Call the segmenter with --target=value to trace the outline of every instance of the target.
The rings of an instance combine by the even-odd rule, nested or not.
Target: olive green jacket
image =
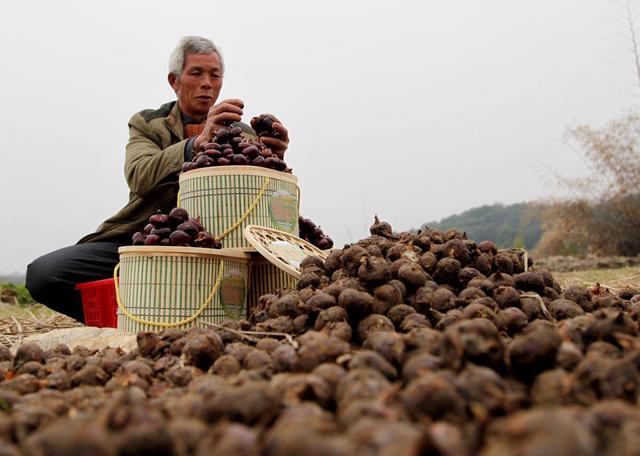
[[[97,231],[82,238],[79,243],[98,241],[114,241],[129,242],[133,233],[143,229],[151,215],[159,209],[166,213],[176,206],[178,189],[178,175],[184,162],[184,150],[188,139],[184,139],[184,130],[181,113],[177,102],[173,101],[162,105],[159,109],[142,111],[133,115],[129,121],[129,140],[127,145],[124,170],[127,183],[130,189],[129,200],[123,209],[100,225]]]

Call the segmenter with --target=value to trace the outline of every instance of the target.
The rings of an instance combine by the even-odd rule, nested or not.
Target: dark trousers
[[[75,284],[105,279],[113,277],[113,271],[119,260],[118,247],[126,244],[115,242],[95,242],[91,243],[79,244],[57,250],[36,259],[27,267],[26,286],[34,300],[56,311],[69,316],[79,321],[84,322],[81,297],[79,292],[75,289]]]

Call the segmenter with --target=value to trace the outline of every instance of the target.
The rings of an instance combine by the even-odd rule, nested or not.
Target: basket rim
[[[228,165],[226,166],[213,166],[196,169],[181,173],[179,176],[179,184],[189,179],[214,175],[251,175],[274,178],[296,184],[298,183],[298,177],[289,173],[251,165]]]
[[[119,257],[160,256],[175,256],[203,258],[219,258],[244,261],[248,262],[250,258],[248,254],[234,249],[214,249],[198,247],[157,246],[123,246],[118,248]]]

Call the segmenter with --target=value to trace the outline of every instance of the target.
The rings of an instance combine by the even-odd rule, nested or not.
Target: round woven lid
[[[308,242],[294,235],[281,231],[265,227],[254,225],[249,225],[244,230],[244,236],[253,247],[265,258],[271,263],[280,269],[290,274],[296,278],[300,278],[300,263],[308,256],[313,255],[325,260],[328,254],[317,248]]]

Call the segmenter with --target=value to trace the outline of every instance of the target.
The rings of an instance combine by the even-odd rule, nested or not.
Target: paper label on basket
[[[284,190],[278,190],[270,197],[269,204],[269,210],[271,221],[276,229],[290,233],[294,230],[298,220],[298,202],[296,196]]]
[[[300,247],[283,240],[271,242],[270,247],[273,253],[274,253],[284,261],[294,268],[299,269],[301,263],[309,254],[300,248]]]
[[[245,279],[243,275],[234,272],[224,275],[220,288],[220,296],[221,304],[226,316],[233,319],[243,318],[245,314],[245,306],[247,289]]]

